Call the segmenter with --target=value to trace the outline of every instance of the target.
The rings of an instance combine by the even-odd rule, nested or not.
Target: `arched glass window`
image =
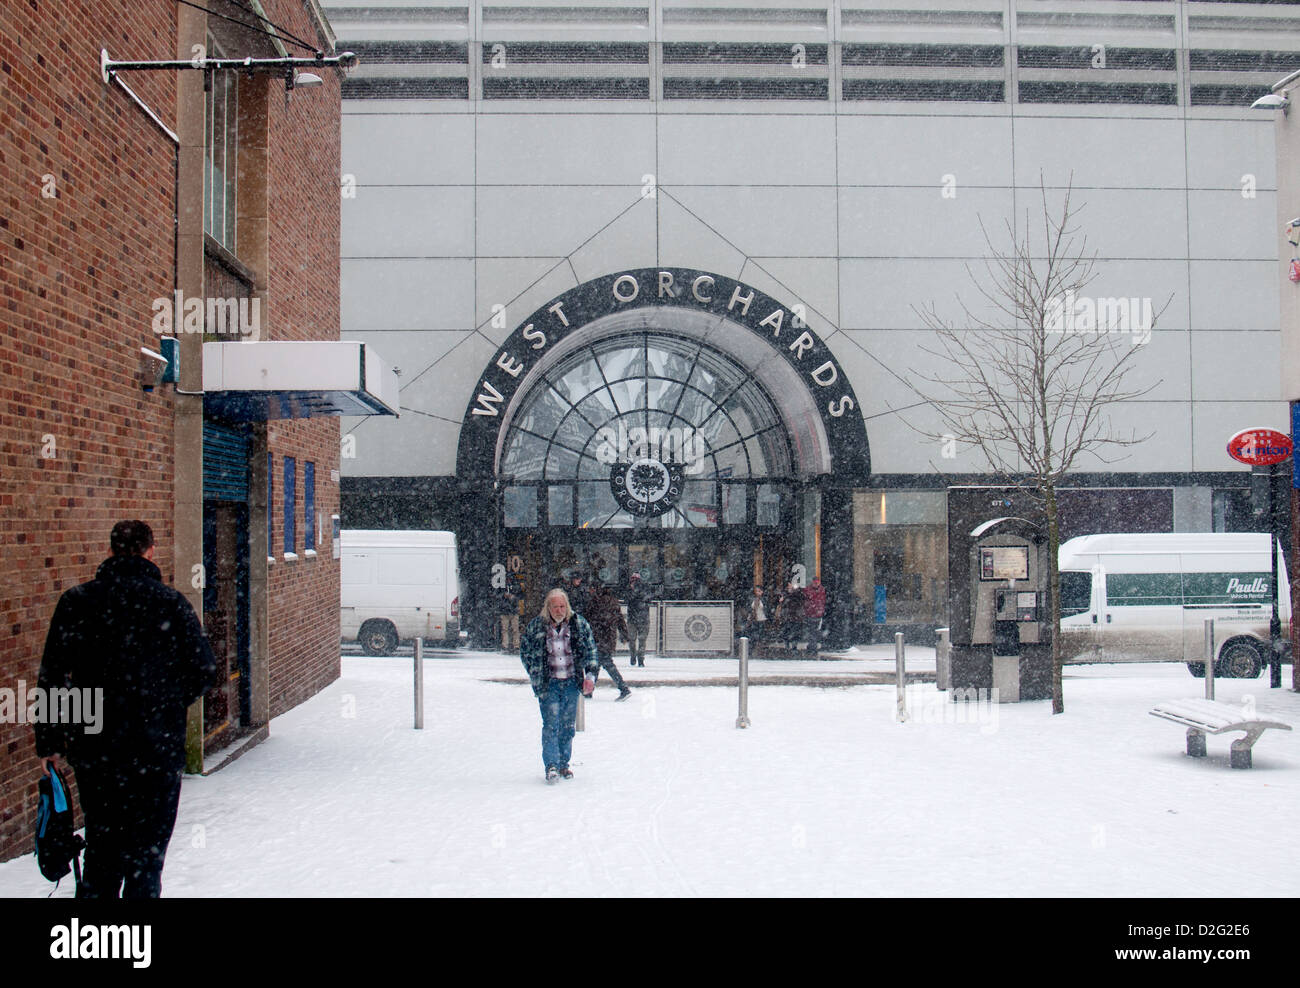
[[[669,526],[697,525],[712,514],[716,525],[717,483],[792,476],[794,459],[786,430],[770,396],[740,365],[719,351],[699,341],[653,332],[639,332],[601,340],[574,351],[543,375],[527,392],[512,420],[499,467],[501,479],[513,483],[577,484],[577,524],[595,527],[626,524],[608,488],[613,466],[646,457],[681,466],[687,492],[682,509],[660,523]]]

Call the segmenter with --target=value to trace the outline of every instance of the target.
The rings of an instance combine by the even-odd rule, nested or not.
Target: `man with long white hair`
[[[596,672],[600,669],[597,649],[592,630],[587,620],[574,612],[565,591],[557,587],[547,593],[541,613],[529,623],[524,633],[521,648],[521,660],[529,675],[533,691],[538,700],[542,719],[542,751],[547,784],[574,777],[570,767],[572,742],[575,731],[579,693],[589,697],[594,689]]]

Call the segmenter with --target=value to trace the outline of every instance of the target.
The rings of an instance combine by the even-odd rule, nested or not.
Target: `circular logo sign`
[[[1271,465],[1283,462],[1292,455],[1293,443],[1290,437],[1276,430],[1264,428],[1254,428],[1241,431],[1233,436],[1228,442],[1227,449],[1229,455],[1240,462],[1251,465]]]
[[[712,624],[704,614],[694,614],[687,619],[684,626],[684,632],[687,638],[696,643],[706,641],[712,633]]]
[[[622,508],[634,514],[653,517],[664,514],[676,505],[682,491],[684,472],[683,466],[671,462],[664,463],[657,459],[646,457],[627,463],[617,463],[611,468],[610,483],[612,494]]]

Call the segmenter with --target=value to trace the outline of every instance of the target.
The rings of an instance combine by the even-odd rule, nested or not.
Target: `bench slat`
[[[1149,712],[1154,715],[1214,734],[1235,730],[1247,731],[1256,728],[1274,728],[1291,731],[1291,726],[1281,722],[1246,716],[1241,708],[1211,700],[1199,699],[1184,699],[1162,702]]]

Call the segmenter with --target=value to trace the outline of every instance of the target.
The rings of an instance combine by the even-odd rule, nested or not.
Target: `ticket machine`
[[[1050,694],[1051,635],[1047,604],[1048,565],[1045,535],[1037,524],[1024,518],[1003,516],[982,522],[965,533],[965,566],[950,566],[950,576],[959,578],[951,586],[963,588],[953,595],[953,610],[966,612],[950,614],[951,656],[951,683],[954,690],[997,690],[997,700],[1004,702],[1044,698]]]

